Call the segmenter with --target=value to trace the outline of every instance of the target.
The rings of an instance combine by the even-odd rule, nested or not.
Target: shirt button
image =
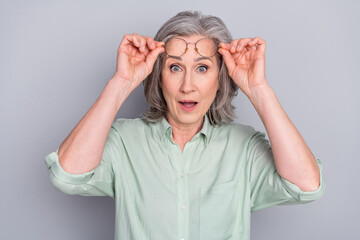
[[[185,209],[185,205],[182,205],[182,209]]]
[[[179,239],[182,240],[186,240],[183,238]]]
[[[87,187],[84,187],[85,192],[87,189]]]
[[[183,177],[184,175],[183,171],[182,173],[181,171],[180,176]]]

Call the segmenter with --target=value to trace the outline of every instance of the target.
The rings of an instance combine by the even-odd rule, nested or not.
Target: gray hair
[[[232,40],[232,36],[222,20],[217,17],[209,15],[203,15],[198,11],[193,12],[189,11],[183,11],[170,19],[159,29],[154,39],[156,41],[160,41],[164,42],[176,36],[181,36],[202,35],[213,39],[216,44],[220,42],[230,43]],[[219,89],[214,100],[206,113],[212,125],[220,125],[223,123],[227,123],[232,122],[235,117],[234,112],[235,108],[231,103],[234,96],[236,96],[238,90],[237,86],[228,74],[228,71],[220,53],[217,57],[219,68]],[[147,78],[143,81],[145,97],[150,107],[144,114],[145,120],[152,122],[156,122],[162,119],[166,114],[167,110],[167,106],[159,84],[161,80],[162,57],[159,57],[154,64],[153,70]]]

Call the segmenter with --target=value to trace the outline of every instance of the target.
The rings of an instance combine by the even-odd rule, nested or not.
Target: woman
[[[219,18],[212,16],[203,16],[198,12],[180,12],[161,27],[154,39],[136,34],[125,35],[118,50],[117,66],[115,74],[108,82],[101,95],[57,150],[45,157],[53,186],[65,193],[89,196],[111,196],[116,202],[116,226],[115,239],[222,239],[250,239],[250,212],[276,205],[307,203],[320,198],[324,194],[325,188],[321,162],[315,158],[305,142],[282,108],[265,78],[265,41],[258,37],[233,40],[225,25]],[[270,140],[271,147],[264,134],[244,125],[232,123],[234,109],[230,102],[237,92],[237,87],[249,98],[264,124]],[[146,98],[150,106],[143,119],[113,119],[129,94],[144,80]]]

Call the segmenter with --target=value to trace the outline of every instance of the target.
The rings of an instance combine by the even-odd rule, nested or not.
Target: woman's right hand
[[[152,71],[153,66],[159,54],[165,50],[162,46],[165,43],[155,41],[153,38],[145,36],[141,36],[135,33],[131,34],[125,34],[122,40],[118,49],[117,56],[117,60],[116,71],[114,77],[122,81],[128,81],[133,91]]]

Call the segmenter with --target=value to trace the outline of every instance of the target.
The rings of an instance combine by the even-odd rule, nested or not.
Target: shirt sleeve
[[[58,148],[56,151],[49,154],[45,157],[45,163],[48,169],[50,180],[53,186],[60,191],[66,194],[72,195],[93,196],[109,196],[114,199],[114,177],[113,162],[120,157],[120,137],[118,132],[112,125],[105,144],[102,158],[98,166],[91,171],[80,174],[72,174],[65,171],[59,163]]]
[[[255,211],[276,205],[280,205],[303,204],[311,202],[322,197],[325,191],[326,186],[323,174],[323,168],[320,160],[316,159],[320,172],[320,186],[315,191],[303,191],[296,185],[288,181],[279,175],[277,171],[269,141],[265,138],[265,134],[257,131],[251,138],[249,142],[247,151],[249,180],[251,188],[251,211]]]

